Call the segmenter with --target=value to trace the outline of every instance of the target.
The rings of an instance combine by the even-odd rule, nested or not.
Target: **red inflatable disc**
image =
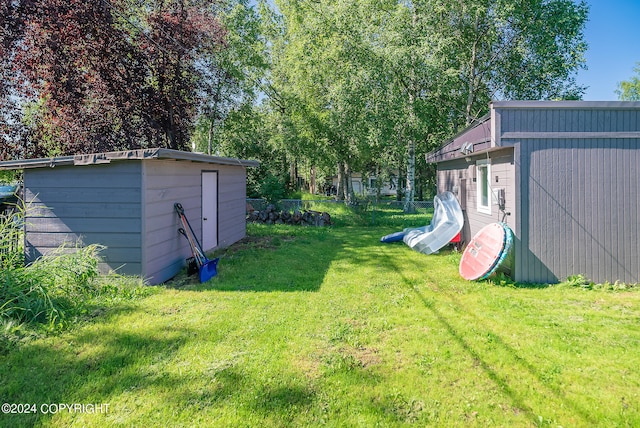
[[[476,280],[481,278],[493,268],[499,259],[505,247],[505,229],[498,223],[492,223],[481,229],[472,239],[467,246],[462,256],[459,267],[459,273],[464,279],[471,280]]]

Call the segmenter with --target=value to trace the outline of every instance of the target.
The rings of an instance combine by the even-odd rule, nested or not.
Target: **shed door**
[[[218,243],[218,194],[218,172],[211,172],[207,171],[202,173],[202,228],[203,234],[202,239],[202,243],[204,251],[217,247]]]

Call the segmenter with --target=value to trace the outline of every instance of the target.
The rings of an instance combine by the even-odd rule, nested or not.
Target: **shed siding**
[[[638,203],[638,183],[640,179],[640,140],[620,139],[615,140],[595,139],[569,140],[556,139],[552,140],[531,140],[521,143],[521,188],[522,194],[521,241],[517,243],[517,280],[529,282],[557,282],[575,274],[583,274],[592,280],[599,282],[618,280],[631,283],[640,282],[640,241],[636,239],[638,235],[637,212],[640,207]]]
[[[226,247],[243,238],[246,234],[245,214],[246,210],[246,173],[244,167],[237,166],[213,165],[195,162],[165,160],[149,160],[144,162],[143,176],[145,221],[143,244],[144,276],[153,283],[163,282],[175,276],[184,265],[185,259],[191,255],[187,240],[178,233],[178,229],[181,225],[174,209],[174,202],[180,202],[183,206],[187,217],[199,241],[202,242],[202,180],[201,176],[203,171],[218,171],[218,248]]]
[[[26,169],[24,175],[25,199],[29,204],[25,225],[25,244],[27,261],[32,261],[42,255],[50,253],[62,245],[70,246],[69,251],[78,244],[100,244],[107,247],[101,254],[104,262],[99,265],[101,271],[115,270],[124,274],[139,274],[141,267],[141,214],[140,162],[129,162],[124,164],[84,167],[58,166],[53,169]]]
[[[187,240],[178,233],[181,224],[174,208],[174,203],[178,202],[183,205],[187,217],[197,237],[201,242],[201,191],[200,172],[202,164],[185,161],[159,160],[144,161],[143,169],[145,224],[144,228],[143,255],[145,268],[143,272],[144,277],[153,283],[163,282],[175,276],[184,265],[184,260],[191,255]]]
[[[513,149],[508,148],[502,151],[494,152],[489,155],[491,164],[491,187],[494,192],[501,188],[505,188],[505,211],[511,214],[506,217],[498,208],[497,201],[493,198],[492,203],[491,215],[477,211],[477,184],[474,177],[474,172],[476,161],[487,157],[472,157],[469,163],[462,159],[439,163],[437,177],[438,192],[450,191],[457,195],[463,209],[465,223],[463,227],[462,238],[467,243],[483,227],[488,224],[504,220],[515,231],[515,212],[516,208],[515,169],[513,159]]]
[[[218,169],[219,173],[218,178],[218,247],[225,247],[230,245],[246,236],[246,173],[245,168],[234,167],[230,166],[220,166]]]

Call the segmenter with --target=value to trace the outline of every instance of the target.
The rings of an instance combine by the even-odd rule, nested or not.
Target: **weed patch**
[[[15,344],[52,332],[61,331],[84,319],[94,318],[103,314],[106,307],[148,295],[155,289],[145,286],[140,280],[113,275],[99,276],[98,268],[99,256],[102,247],[95,245],[73,249],[62,247],[51,253],[38,259],[28,266],[24,265],[21,245],[16,247],[13,234],[21,234],[20,229],[15,226],[21,221],[19,217],[0,218],[0,229],[7,232],[0,241],[0,252],[3,256],[0,274],[0,352],[8,352]]]

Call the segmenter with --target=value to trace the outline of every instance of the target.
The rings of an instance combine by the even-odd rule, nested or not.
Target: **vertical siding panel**
[[[615,161],[615,147],[611,147],[612,140],[603,140],[602,154],[602,158],[605,170],[605,174],[602,178],[604,182],[604,191],[603,198],[601,202],[608,207],[606,214],[603,218],[606,225],[606,233],[603,239],[604,249],[607,253],[607,278],[611,278],[615,276],[617,255],[616,232],[618,213],[619,207],[614,205],[615,186],[617,177],[618,176]],[[605,112],[605,124],[610,127],[611,121],[610,112]]]
[[[556,240],[554,241],[558,254],[558,258],[561,263],[558,269],[561,273],[562,277],[566,277],[570,271],[570,260],[572,259],[573,245],[571,245],[573,238],[571,225],[573,208],[571,196],[573,192],[573,186],[574,182],[573,173],[573,169],[571,163],[571,150],[569,141],[562,139],[562,161],[560,164],[561,171],[559,172],[561,179],[556,179],[557,186],[562,195],[561,202],[563,205],[558,206],[561,217],[561,221],[556,227],[559,233],[567,237],[560,241]]]
[[[580,196],[584,191],[584,169],[579,167],[575,169],[573,176],[575,181],[571,194],[573,210],[572,213],[573,218],[571,223],[573,251],[572,250],[571,266],[569,266],[570,274],[575,274],[574,270],[578,265],[579,267],[582,250],[580,243],[580,228],[582,212],[581,202],[584,198]],[[572,155],[571,159],[572,165],[579,166],[580,162],[579,158],[581,151],[582,140],[577,140],[572,151]]]
[[[528,272],[525,261],[528,256],[528,231],[529,220],[528,202],[531,196],[528,180],[529,162],[528,149],[526,143],[520,143],[516,145],[516,177],[519,194],[517,198],[517,216],[516,223],[519,235],[519,239],[516,240],[516,254],[515,252],[516,278],[517,281],[528,281]]]
[[[611,236],[611,215],[610,211],[612,207],[606,203],[611,179],[611,171],[608,167],[610,163],[611,154],[605,152],[605,140],[599,139],[598,144],[597,157],[593,160],[598,163],[599,169],[598,180],[598,197],[595,202],[599,207],[597,216],[594,217],[593,223],[598,226],[599,233],[596,239],[599,257],[593,261],[601,264],[600,268],[599,277],[608,277],[611,272],[611,250],[606,247],[607,238]],[[601,129],[604,130],[605,124],[605,115],[602,111],[601,124]]]
[[[538,235],[540,231],[539,218],[540,220],[540,211],[544,202],[541,198],[540,190],[535,180],[540,170],[538,140],[532,140],[531,145],[530,158],[531,156],[529,177],[530,185],[530,201],[535,202],[530,204],[530,209],[532,213],[529,220],[529,244],[532,252],[539,260],[540,256],[539,241]],[[538,260],[533,260],[531,264],[532,268],[532,276],[537,281],[544,281],[541,277],[541,273]]]
[[[577,240],[573,243],[578,246],[579,255],[572,274],[577,274],[585,271],[587,264],[587,256],[589,253],[587,246],[586,226],[587,222],[587,209],[590,209],[587,195],[591,193],[591,187],[588,182],[591,172],[589,169],[590,165],[587,163],[588,159],[588,153],[587,140],[580,140],[578,157],[579,173],[580,192],[577,195],[579,200],[578,211],[578,221],[576,226],[578,233]]]
[[[618,145],[624,141],[608,141],[615,144],[608,151],[610,152],[612,169],[611,170],[610,182],[608,199],[611,205],[612,217],[611,234],[609,238],[611,245],[611,250],[613,254],[611,272],[611,279],[615,280],[619,279],[619,274],[625,272],[617,267],[623,268],[624,254],[620,249],[619,229],[624,219],[624,211],[619,204],[619,195],[625,194],[621,192],[624,188],[624,177],[618,172],[622,170],[622,163],[619,157],[622,148]],[[610,124],[615,119],[610,117]]]
[[[621,149],[618,150],[618,163],[619,167],[617,171],[621,171],[622,173],[618,172],[619,180],[619,184],[618,188],[614,190],[612,197],[617,201],[621,209],[620,215],[621,219],[618,225],[617,235],[618,247],[618,256],[622,266],[629,270],[632,265],[631,252],[627,248],[627,239],[625,232],[626,225],[631,225],[632,221],[630,217],[629,202],[628,202],[631,197],[630,186],[631,166],[629,163],[629,158],[631,154],[629,140],[623,140]],[[618,279],[626,280],[630,273],[625,271],[623,276],[619,275]]]
[[[634,195],[640,195],[640,170],[637,165],[640,165],[640,140],[637,139],[630,141],[633,149],[630,158],[632,159],[629,173],[631,188],[628,196],[631,201],[629,214],[631,219],[630,224],[631,234],[626,234],[625,239],[631,243],[631,256],[634,263],[631,266],[633,277],[629,282],[640,282],[640,226],[637,220],[637,213],[640,213],[640,196],[634,198]],[[640,125],[640,118],[638,113],[635,118]]]
[[[631,223],[633,235],[627,235],[626,239],[631,241],[632,255],[634,263],[632,266],[635,282],[640,282],[640,225],[637,220],[637,215],[640,211],[640,197],[633,198],[632,195],[640,195],[640,171],[636,165],[640,165],[640,140],[637,139],[632,141],[632,165],[630,176],[631,178],[631,189],[630,198],[636,201],[632,201],[630,215],[632,219]],[[640,124],[640,117],[635,118]]]
[[[226,247],[243,238],[246,234],[246,223],[245,219],[246,207],[246,173],[244,168],[229,166],[220,166],[219,171],[218,185],[220,190],[218,195],[219,217],[219,222],[218,237],[219,247]]]
[[[144,248],[146,259],[143,274],[154,283],[164,282],[176,275],[184,265],[184,260],[191,254],[187,241],[177,231],[180,226],[179,220],[173,206],[175,202],[180,202],[183,206],[187,217],[197,237],[201,242],[201,229],[200,214],[201,210],[200,183],[200,164],[195,164],[191,162],[180,162],[169,160],[146,160],[144,164],[144,203],[146,208],[145,227],[145,244]]]
[[[589,129],[590,123],[590,122],[587,117],[588,112],[582,111],[584,110],[580,110],[577,112],[578,118],[579,116],[577,128],[579,131],[583,131],[585,132]]]
[[[590,247],[591,251],[589,258],[595,262],[593,271],[596,278],[602,275],[602,267],[605,262],[604,256],[600,251],[599,243],[601,234],[602,222],[597,221],[604,213],[601,201],[601,187],[603,184],[603,180],[594,180],[593,177],[602,177],[604,169],[601,163],[597,161],[599,154],[599,144],[598,140],[592,140],[594,147],[590,152],[589,166],[590,170],[595,172],[591,180],[593,191],[590,195],[590,208],[587,212],[589,216],[589,231],[591,231]],[[600,114],[597,114],[598,131],[599,130],[601,121]]]

